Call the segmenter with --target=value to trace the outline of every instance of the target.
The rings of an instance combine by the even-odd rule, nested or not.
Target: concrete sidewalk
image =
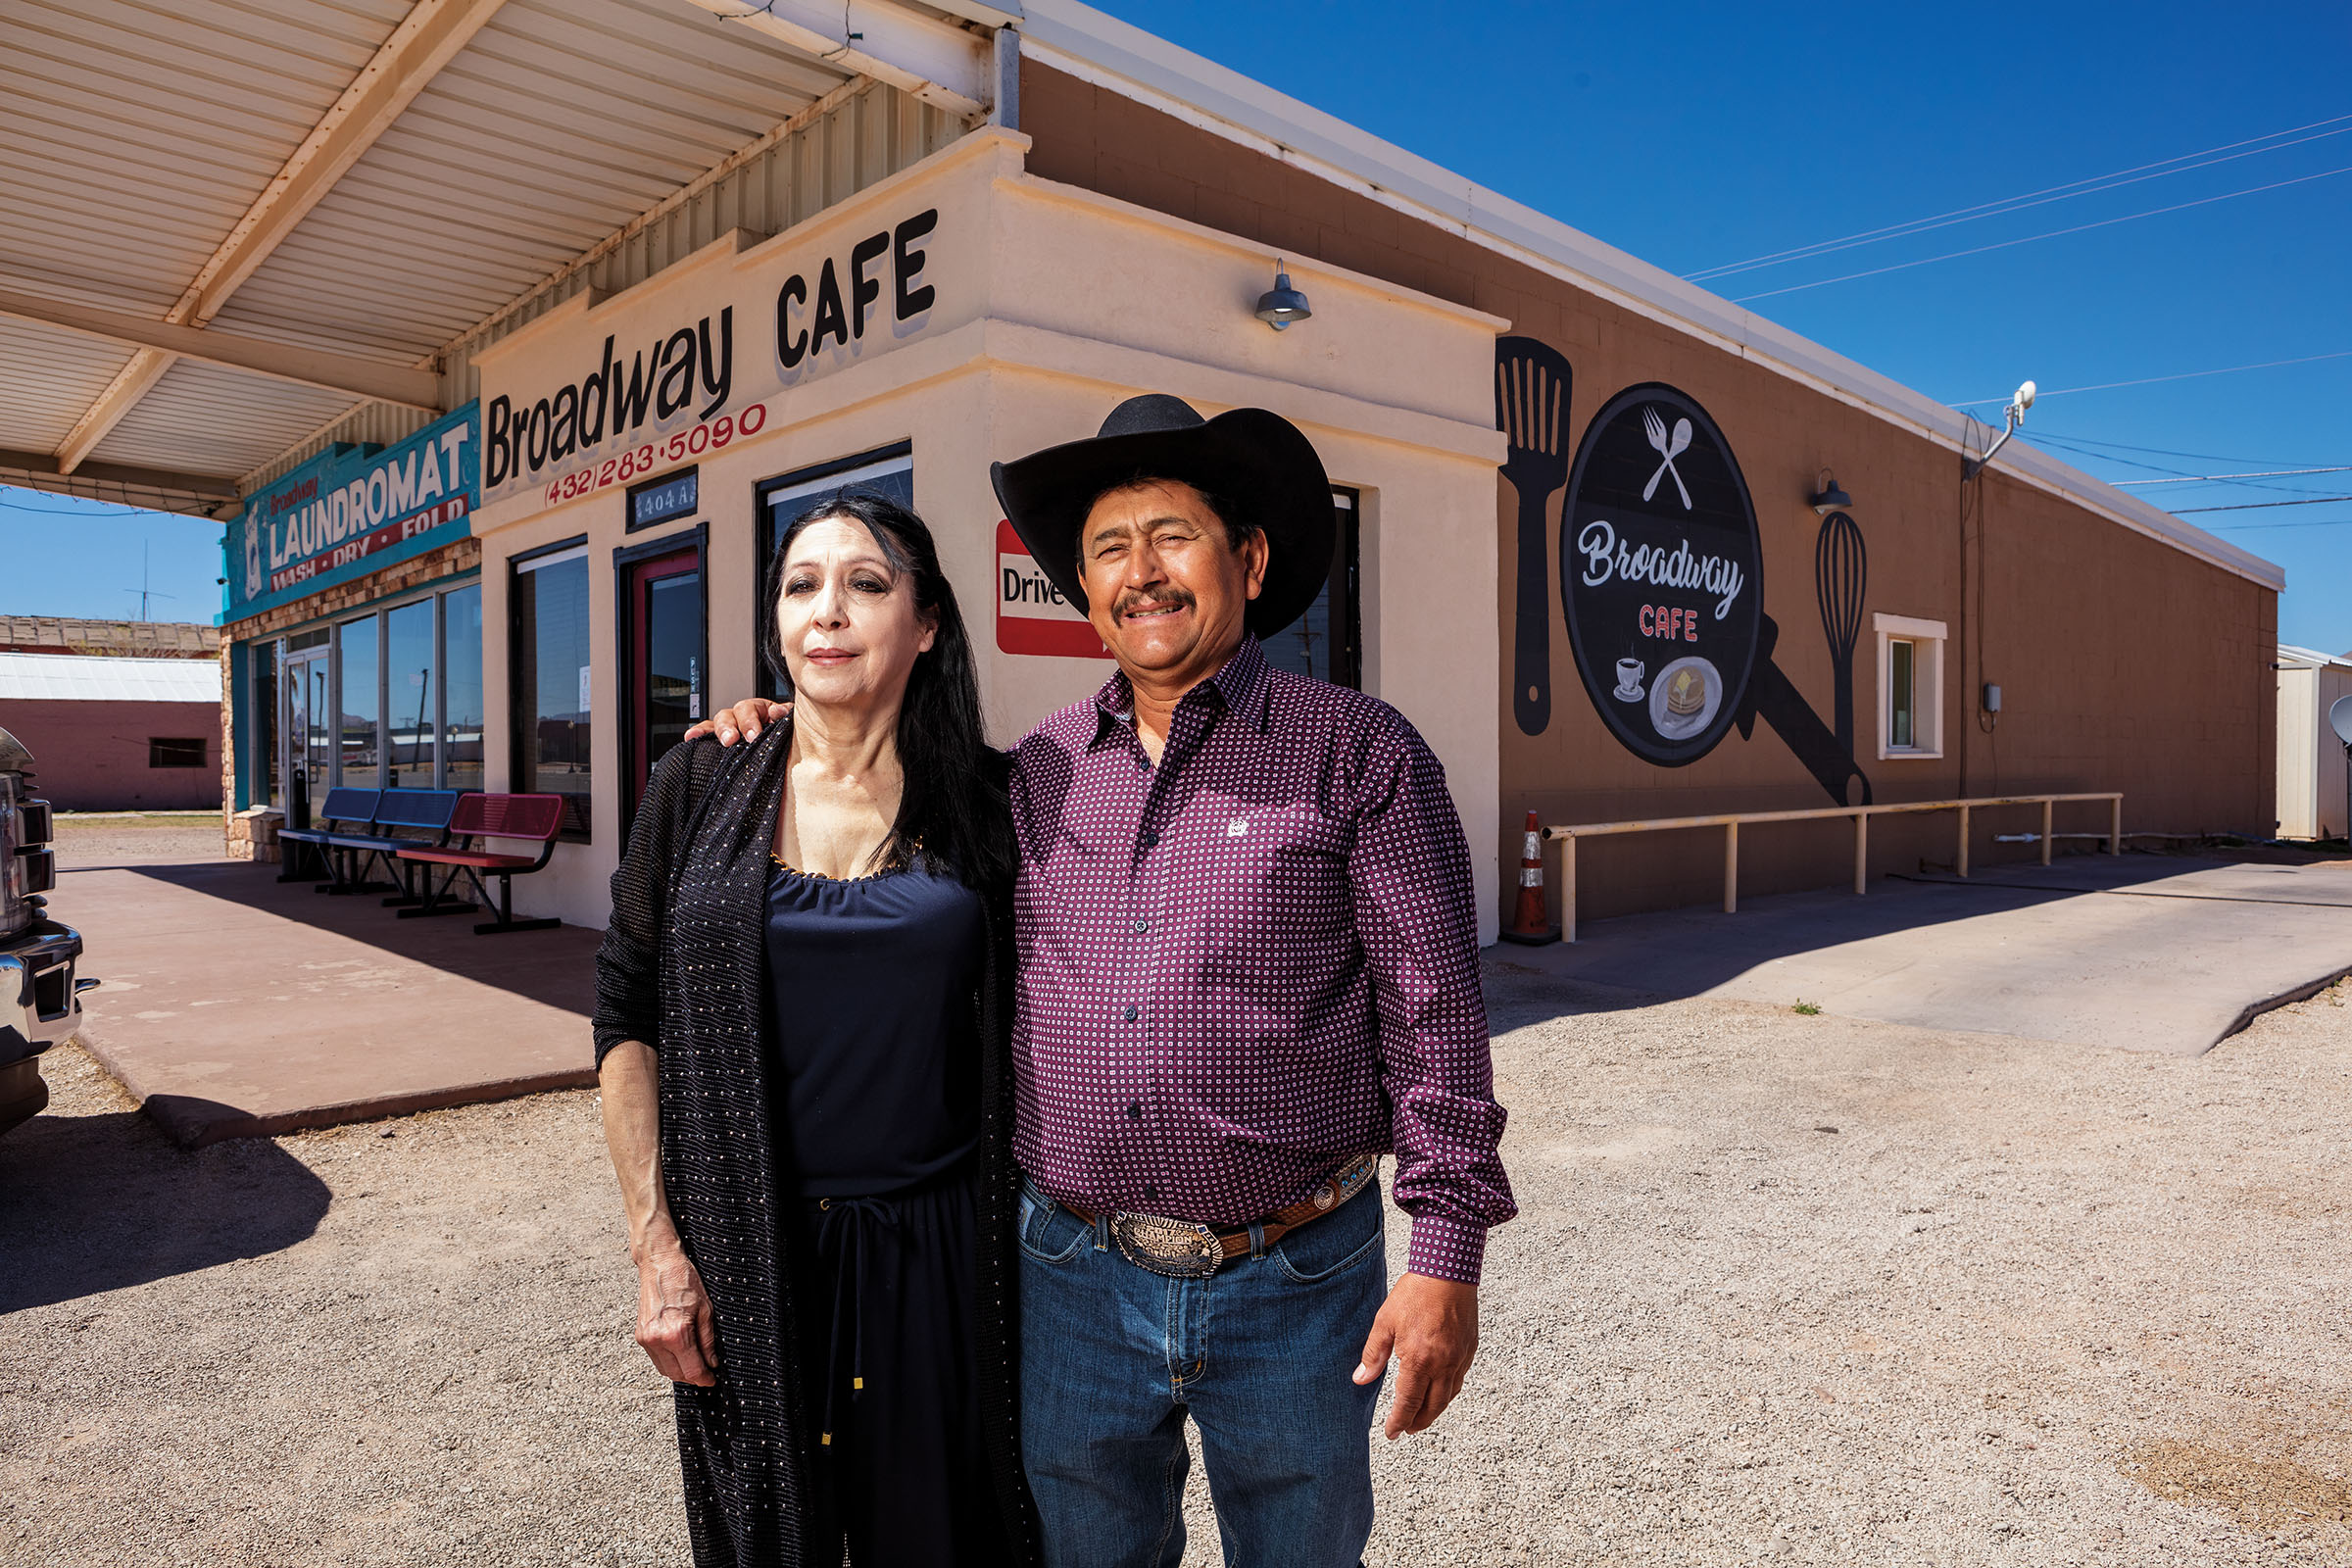
[[[1687,909],[1584,923],[1576,946],[1497,951],[1497,958],[1628,1001],[1704,995],[1786,1004],[1806,1001],[1838,1014],[1926,1027],[2191,1055],[2201,1054],[2265,1010],[2315,992],[2352,969],[2352,870],[2343,861],[2293,865],[2130,854],[2072,858],[2050,866],[1993,866],[1969,879],[1882,879],[1866,897],[1825,892],[1743,900],[1739,913]]]
[[[373,897],[324,897],[306,884],[277,884],[274,865],[206,859],[135,863],[146,857],[99,853],[96,865],[64,870],[50,904],[86,941],[81,972],[105,983],[88,997],[81,1040],[174,1140],[187,1147],[593,1083],[589,1022],[598,933],[574,928],[475,937],[472,915],[400,921]]]

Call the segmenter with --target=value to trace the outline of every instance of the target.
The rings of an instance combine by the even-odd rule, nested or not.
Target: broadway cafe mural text
[[[1568,473],[1560,528],[1560,584],[1571,645],[1585,688],[1609,730],[1633,753],[1662,766],[1683,766],[1705,757],[1735,726],[1748,739],[1759,716],[1773,728],[1838,805],[1868,804],[1872,789],[1851,755],[1850,632],[1839,670],[1841,734],[1824,723],[1773,660],[1781,628],[1762,608],[1762,552],[1755,510],[1742,474],[1722,433],[1702,407],[1676,388],[1649,382],[1621,391],[1595,414]],[[1858,531],[1838,514],[1837,542],[1853,553],[1841,571],[1822,573],[1823,618],[1840,630],[1857,621],[1864,582]],[[1832,590],[1854,603],[1831,605]]]
[[[468,517],[478,503],[476,407],[469,403],[389,448],[344,445],[319,455],[246,499],[245,510],[224,534],[229,599],[227,619],[234,620],[313,593],[465,536]]]

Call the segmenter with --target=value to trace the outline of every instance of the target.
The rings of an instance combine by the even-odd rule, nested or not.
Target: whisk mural
[[[1559,584],[1570,644],[1585,690],[1607,728],[1629,751],[1658,765],[1685,766],[1706,757],[1733,729],[1748,740],[1759,718],[1775,731],[1837,804],[1869,804],[1872,785],[1855,760],[1852,671],[1867,584],[1865,545],[1859,528],[1841,512],[1825,522],[1816,549],[1816,589],[1834,670],[1833,721],[1825,723],[1774,660],[1781,628],[1763,609],[1762,549],[1755,509],[1738,463],[1720,429],[1696,401],[1670,385],[1643,382],[1616,394],[1593,416],[1567,472],[1560,521]],[[1528,510],[1540,519],[1550,492],[1549,453],[1527,438],[1548,433],[1524,397],[1502,411],[1510,457],[1503,470],[1520,496],[1522,540],[1514,710],[1530,735],[1543,726],[1530,723],[1530,695],[1531,620],[1547,620],[1547,605],[1530,614]],[[1522,339],[1504,339],[1497,394],[1536,383],[1543,362]],[[1550,373],[1566,389],[1565,362]]]

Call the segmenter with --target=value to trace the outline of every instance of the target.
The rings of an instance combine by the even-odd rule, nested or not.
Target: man
[[[1016,899],[1016,1153],[1027,1178],[1021,1207],[1022,1448],[1052,1565],[1160,1568],[1183,1557],[1184,1420],[1197,1420],[1228,1565],[1317,1568],[1358,1564],[1373,1520],[1367,1433],[1387,1363],[1398,1363],[1387,1437],[1425,1429],[1457,1394],[1477,1347],[1477,1290],[1486,1231],[1516,1211],[1495,1150],[1505,1115],[1493,1099],[1466,845],[1438,761],[1403,716],[1375,699],[1271,669],[1257,641],[1302,613],[1328,573],[1335,525],[1327,476],[1306,437],[1273,413],[1243,408],[1206,421],[1177,398],[1150,395],[1121,404],[1095,437],[995,467],[998,497],[1040,566],[1088,616],[1119,666],[1093,699],[1050,716],[1015,748],[1010,789],[1022,865]],[[1375,1153],[1395,1152],[1394,1197],[1412,1218],[1408,1271],[1388,1291]],[[757,735],[762,705],[745,704],[717,720],[721,740]]]

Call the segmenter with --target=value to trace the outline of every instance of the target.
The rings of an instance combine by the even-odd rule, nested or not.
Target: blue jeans
[[[1227,1568],[1357,1568],[1374,1520],[1368,1439],[1380,1384],[1357,1387],[1350,1378],[1387,1289],[1383,1205],[1377,1181],[1341,1208],[1199,1280],[1170,1279],[1131,1264],[1110,1239],[1024,1182],[1020,1218],[1021,1421],[1025,1470],[1041,1515],[1047,1568],[1175,1568],[1184,1555],[1182,1500],[1189,1461],[1183,1422],[1196,1419]]]

